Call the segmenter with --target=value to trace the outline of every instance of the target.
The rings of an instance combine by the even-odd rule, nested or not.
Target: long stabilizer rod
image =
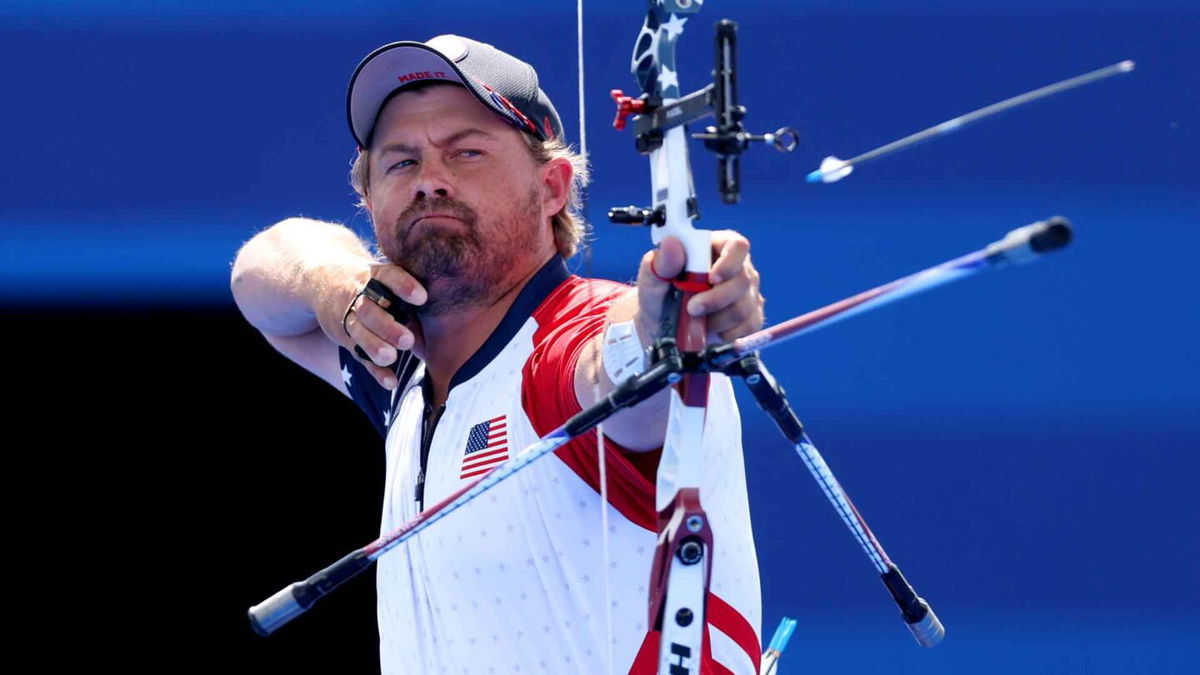
[[[1056,216],[1010,231],[1004,238],[982,249],[863,292],[735,340],[732,344],[736,354],[742,355],[786,341],[853,316],[950,282],[957,281],[985,270],[1029,262],[1067,245],[1073,236],[1070,223],[1065,217]]]

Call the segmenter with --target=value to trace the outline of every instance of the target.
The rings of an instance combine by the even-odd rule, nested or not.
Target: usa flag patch
[[[508,459],[507,432],[506,416],[502,415],[490,420],[474,425],[470,430],[464,454],[460,479],[463,479],[484,474],[496,465]]]

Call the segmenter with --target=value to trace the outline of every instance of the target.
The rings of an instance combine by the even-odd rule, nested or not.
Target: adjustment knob
[[[645,102],[643,99],[626,96],[621,89],[614,89],[609,93],[615,102],[617,107],[616,115],[613,125],[619,132],[625,128],[627,117],[632,114],[642,114],[645,110]]]

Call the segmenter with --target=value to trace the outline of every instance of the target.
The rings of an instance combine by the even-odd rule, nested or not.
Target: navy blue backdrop
[[[710,0],[680,41],[680,81],[687,91],[702,85],[711,67],[711,24],[724,16],[740,22],[741,95],[755,131],[790,123],[803,137],[793,156],[757,149],[745,158],[743,205],[721,207],[713,191],[715,161],[693,149],[704,226],[737,228],[750,237],[767,298],[768,320],[779,320],[987,244],[1015,227],[1059,213],[1076,222],[1077,242],[1052,260],[971,280],[838,325],[766,355],[815,439],[884,544],[947,623],[948,640],[928,653],[913,646],[865,560],[794,456],[747,398],[743,400],[751,494],[764,583],[766,632],[786,613],[802,623],[781,673],[896,670],[903,672],[1180,672],[1200,668],[1200,541],[1193,483],[1200,440],[1200,333],[1193,262],[1200,240],[1200,11],[1185,1],[791,2]],[[535,65],[573,140],[578,139],[574,2],[214,2],[6,2],[0,5],[0,57],[6,80],[0,172],[0,298],[7,313],[229,313],[228,266],[242,240],[279,219],[304,214],[370,230],[345,179],[354,148],[344,120],[344,84],[360,57],[381,43],[455,32],[498,45]],[[628,279],[648,241],[643,231],[607,225],[605,208],[647,200],[648,169],[628,138],[612,131],[608,89],[634,87],[627,63],[643,9],[633,2],[592,4],[585,19],[587,132],[595,178],[587,209],[597,228],[592,275]],[[802,180],[826,154],[850,156],[984,104],[1124,59],[1137,60],[1137,71],[1014,111],[862,168],[839,184],[812,187]],[[364,541],[374,526],[367,515],[354,538],[326,545],[309,564],[278,558],[273,573],[241,587],[217,613],[230,615]],[[315,382],[295,398],[334,396]],[[240,572],[229,568],[214,573],[237,586]],[[218,330],[204,334],[209,345],[233,338]]]

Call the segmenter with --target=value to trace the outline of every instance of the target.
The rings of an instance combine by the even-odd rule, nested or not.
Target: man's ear
[[[547,214],[554,215],[566,208],[570,193],[573,176],[573,168],[568,160],[562,157],[553,159],[540,167],[541,182],[543,189],[542,206]]]

